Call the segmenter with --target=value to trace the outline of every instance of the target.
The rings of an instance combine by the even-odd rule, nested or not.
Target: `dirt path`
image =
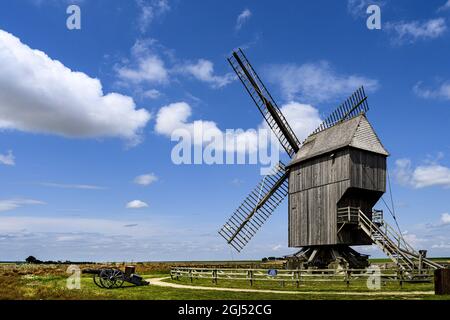
[[[333,291],[284,291],[280,290],[258,289],[234,288],[212,287],[199,286],[178,284],[174,283],[167,282],[163,281],[171,277],[165,277],[163,278],[155,278],[147,279],[150,283],[150,285],[154,285],[163,287],[167,287],[183,289],[206,290],[218,291],[241,292],[264,293],[287,294],[319,295],[342,295],[365,296],[395,295],[398,296],[431,295],[435,293],[432,291],[383,291],[361,292],[347,292],[341,291],[337,292]]]

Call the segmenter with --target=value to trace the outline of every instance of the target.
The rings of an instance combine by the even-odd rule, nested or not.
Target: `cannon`
[[[100,288],[109,289],[118,288],[122,287],[125,282],[133,284],[136,286],[140,286],[149,285],[149,282],[142,279],[142,277],[135,273],[135,266],[126,266],[125,271],[115,268],[86,269],[81,272],[87,274],[92,274],[94,283]]]

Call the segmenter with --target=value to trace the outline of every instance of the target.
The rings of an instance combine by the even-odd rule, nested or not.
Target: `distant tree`
[[[33,256],[29,256],[29,257],[25,259],[26,263],[33,264],[38,264],[43,262],[37,259]]]

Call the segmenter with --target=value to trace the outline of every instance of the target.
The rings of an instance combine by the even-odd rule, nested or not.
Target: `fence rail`
[[[235,269],[229,268],[225,269],[209,268],[176,267],[171,269],[171,278],[178,280],[185,278],[191,281],[202,279],[210,279],[212,283],[217,284],[219,280],[248,281],[251,286],[256,282],[279,282],[283,287],[285,283],[292,283],[298,286],[303,283],[314,282],[342,282],[348,285],[352,282],[360,280],[366,281],[369,277],[379,276],[383,282],[398,282],[401,287],[404,282],[421,282],[433,280],[433,270],[427,270],[417,274],[405,273],[404,271],[396,269],[298,269],[293,270],[281,269]]]

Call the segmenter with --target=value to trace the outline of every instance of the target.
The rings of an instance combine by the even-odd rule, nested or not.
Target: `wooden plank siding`
[[[350,147],[346,147],[296,164],[291,168],[289,179],[289,247],[297,247],[319,245],[347,244],[352,245],[369,243],[367,239],[360,230],[348,228],[337,234],[337,207],[343,203],[358,203],[365,210],[370,210],[384,192],[386,181],[386,156]]]
[[[357,188],[369,190],[379,191],[384,193],[386,190],[386,156],[353,148],[350,153],[351,163],[351,186]]]

